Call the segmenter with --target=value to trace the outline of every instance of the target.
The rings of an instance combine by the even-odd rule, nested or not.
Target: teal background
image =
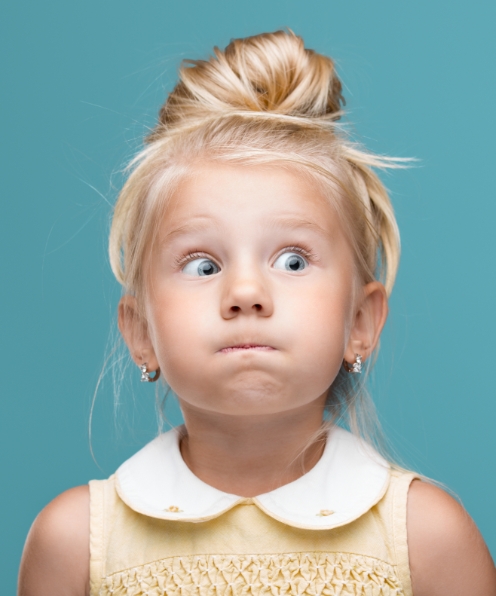
[[[120,169],[137,148],[175,78],[181,58],[206,56],[214,43],[224,47],[231,38],[289,26],[304,37],[308,46],[335,57],[345,86],[350,121],[368,147],[380,153],[421,159],[415,168],[383,177],[392,194],[403,238],[403,259],[372,389],[389,439],[407,464],[444,483],[458,493],[496,556],[495,390],[493,376],[496,286],[494,225],[496,214],[494,173],[496,14],[495,2],[420,0],[414,2],[339,0],[252,0],[246,3],[229,1],[104,0],[32,2],[3,2],[0,37],[2,47],[1,232],[1,413],[2,489],[0,493],[2,594],[14,594],[18,564],[25,536],[37,512],[59,492],[92,479],[105,477],[155,434],[153,387],[137,384],[138,371],[133,368],[123,388],[121,405],[114,423],[112,385],[107,375],[97,399],[93,427],[94,462],[89,449],[88,423],[91,400],[108,345],[120,291],[110,273],[106,249],[110,209],[122,180]],[[178,410],[171,401],[168,412],[173,422],[178,420]]]

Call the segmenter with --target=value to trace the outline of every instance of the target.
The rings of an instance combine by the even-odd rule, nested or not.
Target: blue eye
[[[299,254],[292,252],[286,252],[279,256],[276,260],[274,264],[274,268],[279,269],[283,269],[288,271],[297,272],[301,271],[308,266],[308,261],[304,257]]]
[[[193,260],[188,263],[183,267],[182,271],[188,275],[195,276],[210,276],[215,274],[219,272],[220,268],[211,260],[207,258],[198,258]]]

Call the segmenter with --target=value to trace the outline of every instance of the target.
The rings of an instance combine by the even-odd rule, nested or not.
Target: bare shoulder
[[[441,489],[428,483],[415,480],[411,485],[408,497],[407,524],[409,554],[414,596],[496,596],[496,571],[491,556],[477,527],[466,511],[456,500]]]
[[[89,592],[89,516],[89,486],[79,486],[64,492],[47,505],[36,518],[27,537],[20,568],[18,596],[87,596]]]

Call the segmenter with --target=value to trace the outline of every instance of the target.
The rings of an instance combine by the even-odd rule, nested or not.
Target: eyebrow
[[[288,228],[292,230],[303,229],[308,229],[318,233],[320,235],[328,237],[330,233],[322,227],[316,222],[293,216],[284,216],[282,217],[275,217],[267,219],[265,223],[270,227],[277,228]],[[204,231],[209,228],[218,226],[214,218],[206,216],[195,217],[195,220],[186,222],[185,224],[181,225],[167,233],[161,244],[166,246],[178,236]]]
[[[168,232],[162,242],[165,245],[171,242],[175,237],[191,233],[200,232],[205,230],[210,227],[216,227],[216,222],[212,218],[205,216],[197,217],[192,221],[189,221],[184,224],[179,226]]]
[[[287,228],[294,230],[302,228],[303,229],[309,229],[327,237],[329,236],[329,232],[317,223],[317,222],[300,218],[301,217],[285,216],[284,217],[270,218],[267,223],[272,227]]]

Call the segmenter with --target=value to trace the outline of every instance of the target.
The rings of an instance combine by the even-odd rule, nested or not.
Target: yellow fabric
[[[202,595],[299,594],[323,594],[331,596],[412,596],[408,559],[406,531],[406,504],[408,488],[415,475],[393,471],[388,489],[384,497],[364,515],[347,525],[331,530],[303,530],[281,523],[268,516],[249,500],[212,520],[199,523],[162,520],[143,515],[132,510],[116,494],[114,476],[107,480],[90,482],[91,506],[91,596],[158,596],[163,594]]]

